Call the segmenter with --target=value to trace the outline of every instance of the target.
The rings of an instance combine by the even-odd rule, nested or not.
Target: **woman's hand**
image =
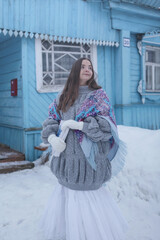
[[[52,134],[48,137],[48,141],[51,145],[54,151],[58,152],[59,153],[63,152],[64,151],[66,147],[66,143],[60,138],[55,135],[56,134]]]
[[[81,121],[82,122],[78,122],[74,120],[65,120],[67,121],[63,121],[61,126],[61,130],[63,131],[67,128],[73,129],[76,130],[82,130],[83,128],[83,122]]]

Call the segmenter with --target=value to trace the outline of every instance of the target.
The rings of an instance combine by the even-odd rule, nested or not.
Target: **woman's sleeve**
[[[57,134],[59,126],[58,121],[57,121],[53,119],[48,118],[43,122],[42,127],[41,138],[44,143],[48,143],[48,137],[52,134]]]
[[[107,141],[112,137],[110,124],[109,124],[107,120],[102,118],[99,116],[94,117],[90,116],[84,120],[84,124],[83,127],[82,132],[86,134],[88,138],[94,142],[103,141]]]

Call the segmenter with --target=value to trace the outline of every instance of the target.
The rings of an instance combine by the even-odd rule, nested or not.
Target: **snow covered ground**
[[[122,126],[118,126],[121,139],[127,143],[128,151],[126,160],[126,164],[122,172],[110,182],[106,186],[110,191],[120,208],[129,225],[126,240],[160,240],[160,155],[160,130],[148,130],[139,128]],[[42,166],[38,166],[30,170],[25,170],[8,174],[0,174],[0,240],[44,240],[41,232],[38,227],[39,220],[42,214],[45,205],[56,184],[56,179],[52,174],[47,164]]]

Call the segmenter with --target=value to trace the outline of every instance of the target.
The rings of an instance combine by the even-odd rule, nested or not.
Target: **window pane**
[[[65,42],[64,44],[64,42],[54,41],[54,47],[55,45],[62,46],[63,45],[71,47],[69,46],[79,46],[79,44],[73,43],[69,43]]]
[[[48,41],[43,41],[42,43],[43,49],[49,49],[51,45],[52,44]]]
[[[160,67],[155,67],[155,90],[160,90]]]
[[[150,66],[146,66],[146,90],[152,90],[152,67]]]
[[[69,71],[70,71],[72,65],[75,61],[75,59],[71,56],[67,54],[66,55],[62,57],[58,60],[56,62],[56,58],[55,60],[56,64],[60,65],[61,66],[65,69]]]
[[[154,63],[155,61],[155,51],[150,50],[146,50],[146,62],[150,62]]]
[[[66,82],[68,78],[69,74],[70,73],[63,73],[57,72],[59,73],[55,73],[55,84],[58,85],[64,85]]]
[[[52,54],[50,53],[48,53],[48,66],[49,64],[48,69],[50,71],[52,71]]]
[[[87,57],[85,58],[91,59],[91,56],[89,55],[90,54],[84,53],[80,56],[83,57]]]
[[[56,79],[55,82],[56,85],[65,85],[67,79]]]
[[[45,81],[43,81],[45,85],[49,85],[51,83],[52,79],[52,77],[51,76],[47,74],[43,79]]]
[[[42,59],[43,71],[47,71],[46,64],[46,53],[42,53]]]
[[[55,43],[54,44],[54,49],[55,53],[56,51],[60,52],[58,51],[65,52],[80,52],[80,47],[81,49],[80,44],[62,43],[57,42]]]
[[[160,62],[160,50],[157,50],[155,54],[155,62],[159,64]]]
[[[146,62],[156,63],[160,63],[160,50],[158,49],[154,49],[152,50],[146,50]]]
[[[90,46],[86,44],[84,46],[83,44],[83,49],[87,52],[91,51],[90,50]]]
[[[71,47],[67,46],[55,46],[54,49],[55,53],[56,51],[60,52],[58,51],[65,52],[80,52],[80,46],[78,47],[73,47],[69,46]]]
[[[62,79],[67,79],[69,75],[69,73],[63,73],[57,72],[59,73],[55,73],[55,78],[59,79],[64,78]]]
[[[75,44],[59,42],[49,41],[43,40],[42,43],[42,56],[43,76],[43,82],[44,86],[51,85],[64,85],[67,79],[72,66],[75,61],[81,57],[86,57],[91,58],[91,48],[89,44],[81,45],[83,44]]]

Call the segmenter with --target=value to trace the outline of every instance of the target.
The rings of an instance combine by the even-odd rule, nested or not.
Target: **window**
[[[145,77],[146,81],[145,87],[146,85],[146,91],[151,92],[160,92],[160,47],[156,47],[146,46],[145,59],[146,75],[145,73],[146,79]]]
[[[92,45],[86,44],[67,43],[36,39],[36,69],[37,87],[37,91],[40,92],[55,92],[60,91],[63,87],[68,77],[71,68],[73,63],[78,59],[81,57],[86,57],[92,60],[94,67],[95,71],[96,69],[96,47]]]
[[[149,102],[160,102],[160,46],[159,29],[158,31],[150,32],[151,33],[147,32],[142,38],[141,41],[138,41],[137,46],[140,54],[141,70],[140,74],[141,78],[138,85],[137,90],[141,97],[143,105],[146,101]]]

